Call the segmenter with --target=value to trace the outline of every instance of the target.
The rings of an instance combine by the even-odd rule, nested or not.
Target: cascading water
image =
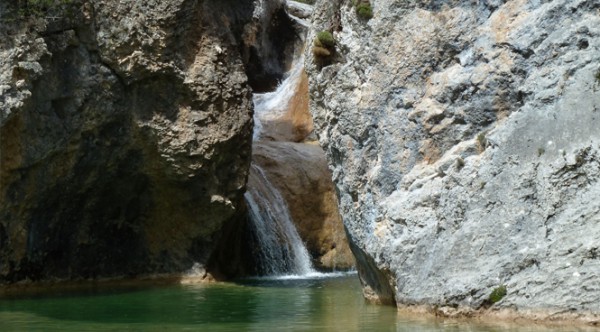
[[[256,254],[260,273],[271,276],[294,275],[308,275],[316,273],[312,266],[311,258],[294,225],[285,201],[277,189],[269,180],[263,169],[252,162],[248,181],[247,190],[244,196],[249,207],[251,226],[255,241],[254,246],[257,250]],[[299,58],[292,69],[287,73],[286,78],[274,92],[254,95],[255,117],[254,140],[259,140],[264,132],[263,122],[276,120],[284,114],[297,88],[303,68],[303,59]]]
[[[268,179],[264,172],[259,166],[252,164],[248,183],[248,189],[244,196],[249,207],[252,230],[256,239],[258,250],[258,261],[261,271],[267,275],[283,275],[287,274],[300,275],[305,275],[315,272],[312,265],[310,256],[293,223],[287,206],[281,195]]]
[[[276,121],[285,116],[288,110],[290,102],[294,96],[300,83],[302,74],[304,70],[304,57],[302,56],[295,61],[291,70],[287,72],[284,79],[274,92],[258,93],[253,95],[254,105],[254,130],[253,137],[254,141],[262,139],[266,129],[263,125],[271,121]]]

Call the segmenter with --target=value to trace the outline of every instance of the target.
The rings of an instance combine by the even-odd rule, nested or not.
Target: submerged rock
[[[308,40],[321,30],[333,30],[339,57],[329,66],[315,66],[310,47],[305,51],[315,129],[321,145],[325,148],[340,198],[340,207],[366,292],[374,300],[405,305],[422,305],[470,308],[511,308],[524,315],[537,312],[543,317],[563,318],[576,317],[598,321],[600,305],[598,238],[600,234],[600,203],[595,198],[600,192],[600,135],[598,129],[600,122],[600,3],[587,0],[509,1],[411,1],[371,0],[374,17],[369,20],[358,18],[354,7],[343,1],[318,1],[313,16],[313,27]],[[506,287],[506,296],[492,304],[488,296],[500,286]]]
[[[254,8],[253,1],[229,2],[201,1],[132,1],[89,1],[53,21],[42,23],[34,19],[0,20],[0,91],[0,283],[28,280],[127,277],[153,273],[180,272],[205,264],[216,244],[222,225],[239,220],[250,158],[252,130],[252,102],[238,42],[245,24],[251,21]],[[14,9],[4,2],[0,11],[7,13]]]

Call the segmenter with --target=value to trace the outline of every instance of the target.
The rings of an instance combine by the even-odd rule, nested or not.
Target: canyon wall
[[[371,0],[373,18],[360,18],[351,1],[320,1],[316,3],[309,41],[321,30],[331,30],[336,40],[335,53],[327,64],[316,60],[310,47],[305,51],[315,129],[321,145],[325,148],[340,201],[340,207],[367,297],[376,302],[430,308],[439,313],[472,315],[478,310],[499,313],[505,309],[521,315],[548,318],[579,318],[597,322],[600,318],[599,285],[600,188],[600,3],[593,0],[500,0],[478,1],[456,0]],[[491,293],[506,288],[506,295],[494,298]]]
[[[252,98],[246,73],[251,52],[258,61],[266,61],[271,56],[252,53],[253,44],[261,35],[260,24],[268,2],[272,11],[282,4],[277,1],[248,1],[129,0],[125,1],[75,1],[68,10],[44,13],[52,18],[21,17],[15,3],[1,2],[0,57],[0,283],[34,280],[128,277],[158,273],[182,272],[206,264],[217,243],[223,224],[240,222],[244,213],[243,197],[250,159],[252,132]]]

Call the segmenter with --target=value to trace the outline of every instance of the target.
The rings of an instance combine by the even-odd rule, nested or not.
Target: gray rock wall
[[[242,57],[244,27],[252,21],[255,4],[251,1],[86,1],[69,12],[59,12],[57,20],[3,19],[0,24],[0,283],[33,280],[126,277],[157,273],[186,271],[196,263],[205,264],[214,249],[223,224],[235,222],[243,212],[242,201],[250,158],[252,127],[252,102]],[[0,8],[5,15],[14,4],[3,1]]]
[[[340,207],[358,263],[366,296],[375,301],[441,307],[510,309],[526,316],[541,313],[542,317],[565,318],[578,317],[597,321],[600,313],[600,240],[600,183],[600,3],[592,0],[422,1],[371,0],[375,16],[370,20],[359,19],[349,1],[318,1],[308,41],[313,39],[317,31],[332,29],[337,40],[335,63],[322,67],[316,65],[310,48],[306,50],[313,116],[321,145],[325,148],[340,197]],[[493,306],[488,297],[492,291],[505,284],[508,294]]]

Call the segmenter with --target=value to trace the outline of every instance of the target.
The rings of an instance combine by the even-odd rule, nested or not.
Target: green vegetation
[[[335,40],[331,32],[327,31],[322,31],[317,34],[317,39],[320,44],[319,47],[331,48],[335,46]]]
[[[370,4],[361,4],[356,7],[356,10],[357,14],[360,18],[368,20],[373,17],[373,15],[372,8]]]
[[[599,84],[600,84],[600,69],[598,69],[595,75],[596,82]]]
[[[372,6],[369,0],[353,0],[353,6],[355,6],[356,10],[357,16],[362,19],[367,20],[371,19],[373,16],[373,11]]]
[[[489,296],[488,300],[490,304],[493,304],[498,302],[507,295],[507,289],[505,285],[500,285],[499,287],[495,288]]]
[[[331,32],[327,31],[320,31],[317,35],[314,41],[312,51],[316,61],[320,66],[325,65],[330,61],[332,57],[335,52],[335,40]]]

